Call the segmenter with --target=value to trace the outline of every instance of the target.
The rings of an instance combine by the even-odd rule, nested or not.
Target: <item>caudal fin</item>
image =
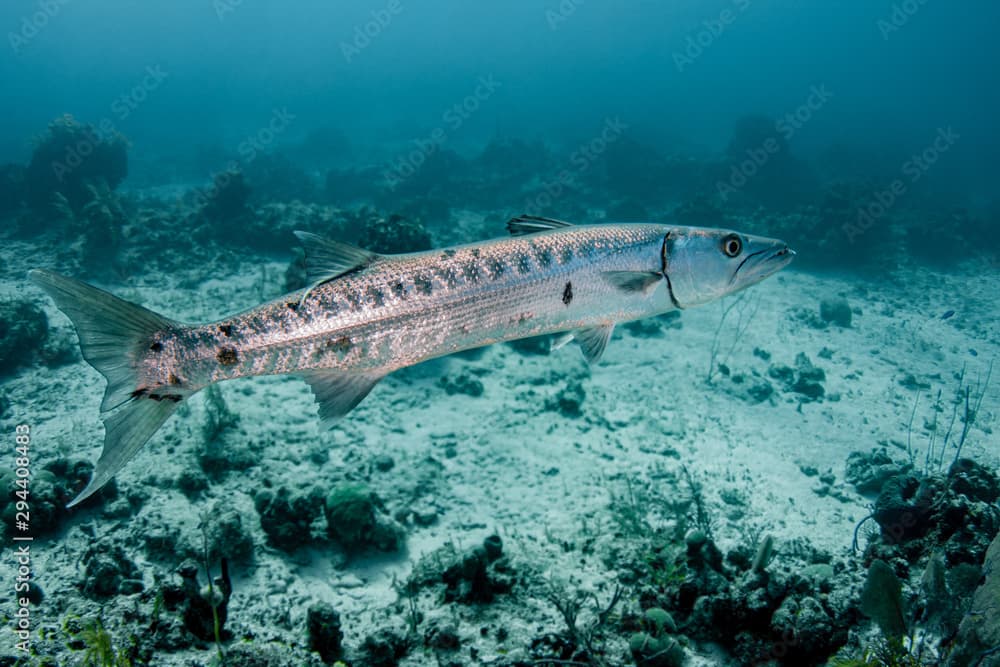
[[[31,270],[28,277],[43,288],[73,323],[77,332],[83,357],[107,379],[107,386],[101,407],[102,417],[105,427],[105,440],[103,450],[89,482],[82,492],[67,505],[73,508],[102,487],[125,465],[180,404],[174,400],[155,400],[135,393],[140,386],[136,368],[140,352],[148,348],[150,339],[156,332],[175,327],[176,323],[149,310],[79,281],[45,270]]]

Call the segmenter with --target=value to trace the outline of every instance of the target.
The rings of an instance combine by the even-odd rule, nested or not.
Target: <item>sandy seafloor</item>
[[[195,553],[200,546],[199,514],[218,507],[236,507],[255,544],[251,561],[232,564],[234,590],[227,627],[235,634],[271,646],[305,643],[305,612],[310,603],[325,599],[340,613],[349,651],[377,627],[405,628],[408,608],[394,586],[407,577],[420,557],[450,543],[462,551],[496,532],[525,584],[489,604],[437,606],[429,590],[416,599],[425,624],[439,618],[456,627],[462,646],[453,659],[467,665],[472,647],[483,665],[522,658],[533,636],[562,629],[562,620],[544,592],[553,582],[610,596],[617,571],[600,557],[619,538],[613,499],[632,496],[649,505],[651,524],[669,520],[652,505],[684,492],[677,480],[684,465],[702,485],[715,522],[714,535],[723,552],[761,530],[774,536],[779,549],[803,538],[820,549],[849,559],[852,531],[872,503],[843,481],[846,455],[883,444],[902,457],[916,392],[904,383],[908,375],[930,386],[921,392],[911,439],[919,453],[927,442],[925,427],[936,390],[952,393],[963,365],[972,379],[1000,355],[997,315],[1000,305],[996,266],[974,261],[941,271],[915,267],[897,269],[879,280],[804,272],[793,266],[752,289],[719,330],[724,303],[689,310],[654,335],[641,336],[619,327],[601,363],[589,369],[574,344],[546,355],[525,355],[504,344],[487,348],[479,358],[441,359],[389,376],[349,417],[322,433],[307,385],[293,377],[257,378],[224,384],[221,393],[240,423],[224,435],[228,447],[249,447],[256,465],[224,474],[196,501],[160,484],[195,466],[205,408],[202,395],[192,399],[117,476],[119,492],[142,487],[149,495],[135,516],[93,509],[73,513],[59,533],[33,543],[33,569],[47,600],[32,613],[38,627],[59,628],[67,614],[94,614],[101,605],[80,595],[81,554],[98,539],[122,545],[152,588],[155,568],[141,542],[145,532],[164,525],[176,528]],[[250,494],[263,485],[325,488],[342,479],[366,480],[392,514],[408,507],[435,518],[431,526],[407,525],[407,549],[399,554],[346,557],[333,543],[319,541],[290,555],[267,545]],[[105,380],[81,360],[68,366],[25,368],[2,385],[12,405],[2,424],[7,434],[17,422],[33,426],[33,466],[62,454],[96,461],[104,434],[97,414]],[[109,280],[97,284],[183,322],[211,320],[278,295],[286,262],[235,253],[212,266],[193,266],[175,275],[138,275],[129,287]],[[793,365],[800,352],[825,371],[825,398],[811,402],[781,387],[764,402],[747,401],[744,389],[722,374],[707,382],[711,348],[717,335],[730,372],[766,377],[770,364]],[[31,297],[44,306],[53,327],[68,328],[68,320],[24,277],[27,269],[49,263],[39,246],[14,240],[0,248],[0,297]],[[990,388],[964,453],[996,469],[1000,459],[996,430],[998,392]],[[814,327],[821,298],[844,296],[854,309],[851,327]],[[548,399],[577,379],[587,394],[579,417],[546,408]],[[156,655],[153,665],[208,664],[215,652],[207,646]],[[440,377],[474,376],[484,384],[481,397],[445,393]],[[710,646],[691,646],[689,664],[720,664]],[[439,664],[439,656],[417,647],[402,664]],[[757,310],[734,346],[735,315],[745,307]],[[128,602],[118,598],[103,613],[109,629]],[[608,655],[628,664],[625,642],[608,646]],[[394,467],[383,472],[371,464],[377,455],[391,455]],[[14,611],[10,595],[0,601],[5,618]],[[836,479],[825,487],[818,477],[829,470]],[[11,580],[12,563],[4,559],[3,580]],[[493,631],[502,625],[509,633],[501,642]]]

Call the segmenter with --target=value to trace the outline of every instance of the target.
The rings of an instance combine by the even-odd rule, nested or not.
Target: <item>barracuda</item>
[[[184,325],[81,282],[46,270],[32,270],[30,276],[74,323],[84,358],[108,380],[101,409],[105,430],[104,447],[89,484],[68,506],[79,504],[109,481],[185,399],[208,385],[238,377],[298,373],[308,382],[319,404],[319,414],[325,423],[348,414],[388,372],[437,357],[498,342],[546,334],[562,334],[557,345],[575,338],[588,361],[595,362],[602,356],[615,324],[702,304],[753,285],[787,265],[794,255],[784,242],[724,230],[654,224],[575,225],[545,218],[523,216],[508,222],[509,238],[403,255],[383,255],[297,231],[305,249],[310,287],[217,322],[201,325]]]

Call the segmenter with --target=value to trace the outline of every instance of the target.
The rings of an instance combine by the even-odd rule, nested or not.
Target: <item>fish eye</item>
[[[722,251],[729,257],[737,257],[742,252],[743,246],[743,242],[739,235],[735,234],[731,234],[722,239]]]

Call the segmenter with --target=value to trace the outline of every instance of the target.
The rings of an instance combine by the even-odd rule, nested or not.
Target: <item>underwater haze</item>
[[[996,2],[743,0],[470,2],[197,0],[9,0],[0,4],[3,125],[0,140],[0,425],[9,445],[1,469],[3,665],[534,666],[1000,666],[1000,581],[1000,398],[993,366],[1000,350],[1000,100]]]

